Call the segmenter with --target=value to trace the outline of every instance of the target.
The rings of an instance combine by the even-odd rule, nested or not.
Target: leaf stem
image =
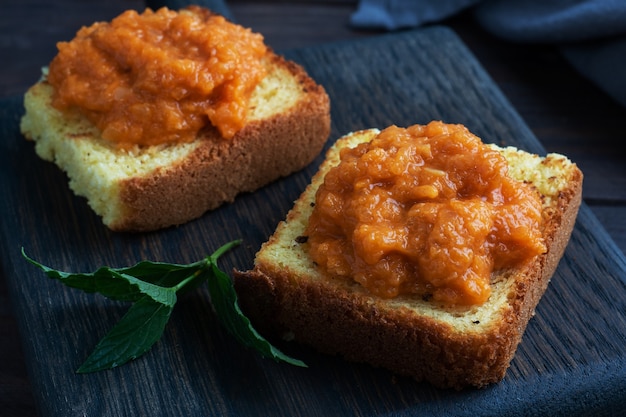
[[[199,269],[195,270],[192,275],[189,276],[181,281],[176,285],[172,287],[171,288],[177,293],[182,289],[189,283],[196,279],[200,274],[210,266],[209,262],[205,261],[202,265],[199,266]]]
[[[213,254],[207,256],[204,260],[197,262],[198,269],[193,272],[193,274],[179,282],[178,284],[171,288],[178,292],[182,289],[188,284],[198,278],[202,273],[211,269],[211,265],[217,266],[217,261],[222,255],[241,243],[241,239],[237,240],[234,240],[227,243],[218,248]]]
[[[239,240],[234,240],[227,243],[218,248],[214,253],[207,257],[212,263],[216,264],[218,258],[226,252],[230,250],[234,247],[240,244],[242,240],[238,239]]]

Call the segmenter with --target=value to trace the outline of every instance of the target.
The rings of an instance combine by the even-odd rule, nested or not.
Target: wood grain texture
[[[86,375],[73,374],[101,336],[120,318],[128,306],[68,289],[44,276],[18,256],[21,245],[36,259],[62,270],[89,271],[101,265],[124,266],[142,259],[190,263],[231,239],[244,238],[243,245],[223,257],[221,265],[225,270],[250,268],[255,252],[287,212],[315,170],[322,156],[301,172],[263,188],[184,226],[142,235],[113,234],[104,228],[82,199],[73,196],[67,187],[67,178],[52,164],[39,160],[16,128],[21,109],[19,98],[3,103],[0,178],[7,197],[1,204],[2,261],[23,338],[35,395],[42,416],[93,415],[123,416],[131,412],[141,415],[368,415],[373,413],[412,415],[418,410],[435,415],[486,415],[500,412],[518,416],[530,408],[555,415],[569,415],[583,408],[600,412],[615,406],[626,388],[625,262],[622,253],[609,238],[587,206],[583,206],[570,246],[530,325],[504,382],[486,390],[458,392],[441,391],[362,365],[352,364],[299,347],[277,341],[285,350],[308,363],[308,370],[264,360],[238,345],[214,319],[205,290],[187,295],[175,310],[162,340],[144,357],[112,371]],[[479,64],[454,33],[440,26],[427,29],[287,51],[287,56],[305,66],[312,76],[325,86],[332,100],[333,136],[365,127],[424,122],[434,118],[463,123],[485,140],[541,152],[545,150]],[[588,394],[581,403],[570,398],[583,389]]]

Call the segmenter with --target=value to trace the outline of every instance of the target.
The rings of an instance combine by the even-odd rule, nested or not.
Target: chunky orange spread
[[[110,22],[101,22],[80,29],[72,41],[58,43],[59,52],[49,66],[48,81],[56,89],[52,105],[61,110],[76,108],[100,129],[104,138],[123,146],[135,144],[145,145],[192,141],[203,127],[210,123],[216,127],[225,138],[231,138],[245,123],[250,96],[266,72],[261,60],[267,49],[261,36],[197,6],[192,6],[177,12],[162,8],[155,12],[147,8],[142,14],[128,10]]]
[[[342,149],[340,164],[329,171],[317,193],[314,209],[306,231],[312,259],[332,276],[350,277],[377,296],[390,298],[403,294],[414,294],[449,305],[472,305],[485,303],[490,294],[490,278],[492,271],[512,266],[546,251],[541,231],[541,201],[538,192],[529,185],[509,177],[507,162],[501,154],[485,145],[462,125],[451,125],[436,121],[425,125],[415,125],[405,129],[393,126],[384,130],[369,143],[362,144],[353,149]]]

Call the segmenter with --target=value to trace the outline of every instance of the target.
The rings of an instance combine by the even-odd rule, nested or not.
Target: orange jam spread
[[[484,303],[490,295],[490,278],[492,271],[512,266],[546,251],[541,230],[541,201],[539,193],[531,186],[508,176],[508,163],[500,153],[488,147],[462,125],[452,125],[436,121],[425,125],[415,125],[405,129],[392,126],[383,131],[369,143],[341,151],[341,163],[328,172],[316,195],[316,202],[305,233],[308,237],[310,257],[330,275],[351,278],[379,297],[390,298],[403,294],[413,294],[448,305],[475,305]]]
[[[102,137],[123,147],[134,144],[149,145],[192,141],[204,126],[212,123],[225,138],[231,138],[245,124],[250,96],[266,72],[262,59],[267,50],[261,35],[229,22],[221,16],[195,5],[177,12],[162,8],[156,11],[146,9],[142,14],[129,10],[109,22],[101,22],[80,29],[72,41],[58,43],[58,53],[49,66],[48,81],[54,87],[53,106],[61,110],[76,108],[101,130]]]

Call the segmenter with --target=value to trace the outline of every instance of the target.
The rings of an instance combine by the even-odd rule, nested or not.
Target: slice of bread
[[[26,112],[21,121],[21,130],[26,138],[35,141],[35,151],[41,158],[53,162],[68,175],[70,188],[78,195],[86,197],[89,205],[109,228],[116,231],[148,231],[184,223],[196,218],[226,202],[231,202],[239,193],[251,191],[303,168],[319,154],[330,132],[330,108],[329,99],[323,87],[310,78],[301,66],[269,51],[264,61],[268,74],[255,89],[250,103],[247,124],[232,139],[223,139],[214,128],[204,129],[192,143],[138,147],[128,150],[119,149],[100,138],[99,130],[81,115],[58,112],[51,104],[53,89],[44,78],[26,92],[24,102]]]
[[[415,296],[401,296],[386,300],[372,295],[359,284],[343,279],[329,279],[310,259],[304,234],[314,204],[316,191],[330,168],[338,164],[340,150],[373,139],[380,131],[372,129],[349,134],[338,140],[328,152],[325,161],[283,222],[256,255],[254,267],[251,271],[234,271],[234,279],[242,309],[259,329],[274,337],[283,336],[311,346],[325,353],[338,354],[349,360],[363,362],[445,388],[480,387],[502,380],[530,319],[563,254],[573,228],[581,200],[583,174],[576,165],[563,156],[554,153],[542,157],[510,147],[502,148],[489,144],[504,155],[509,164],[509,173],[513,178],[532,183],[542,195],[543,235],[548,251],[513,269],[493,272],[491,282],[492,294],[484,304],[470,307],[446,307]]]

